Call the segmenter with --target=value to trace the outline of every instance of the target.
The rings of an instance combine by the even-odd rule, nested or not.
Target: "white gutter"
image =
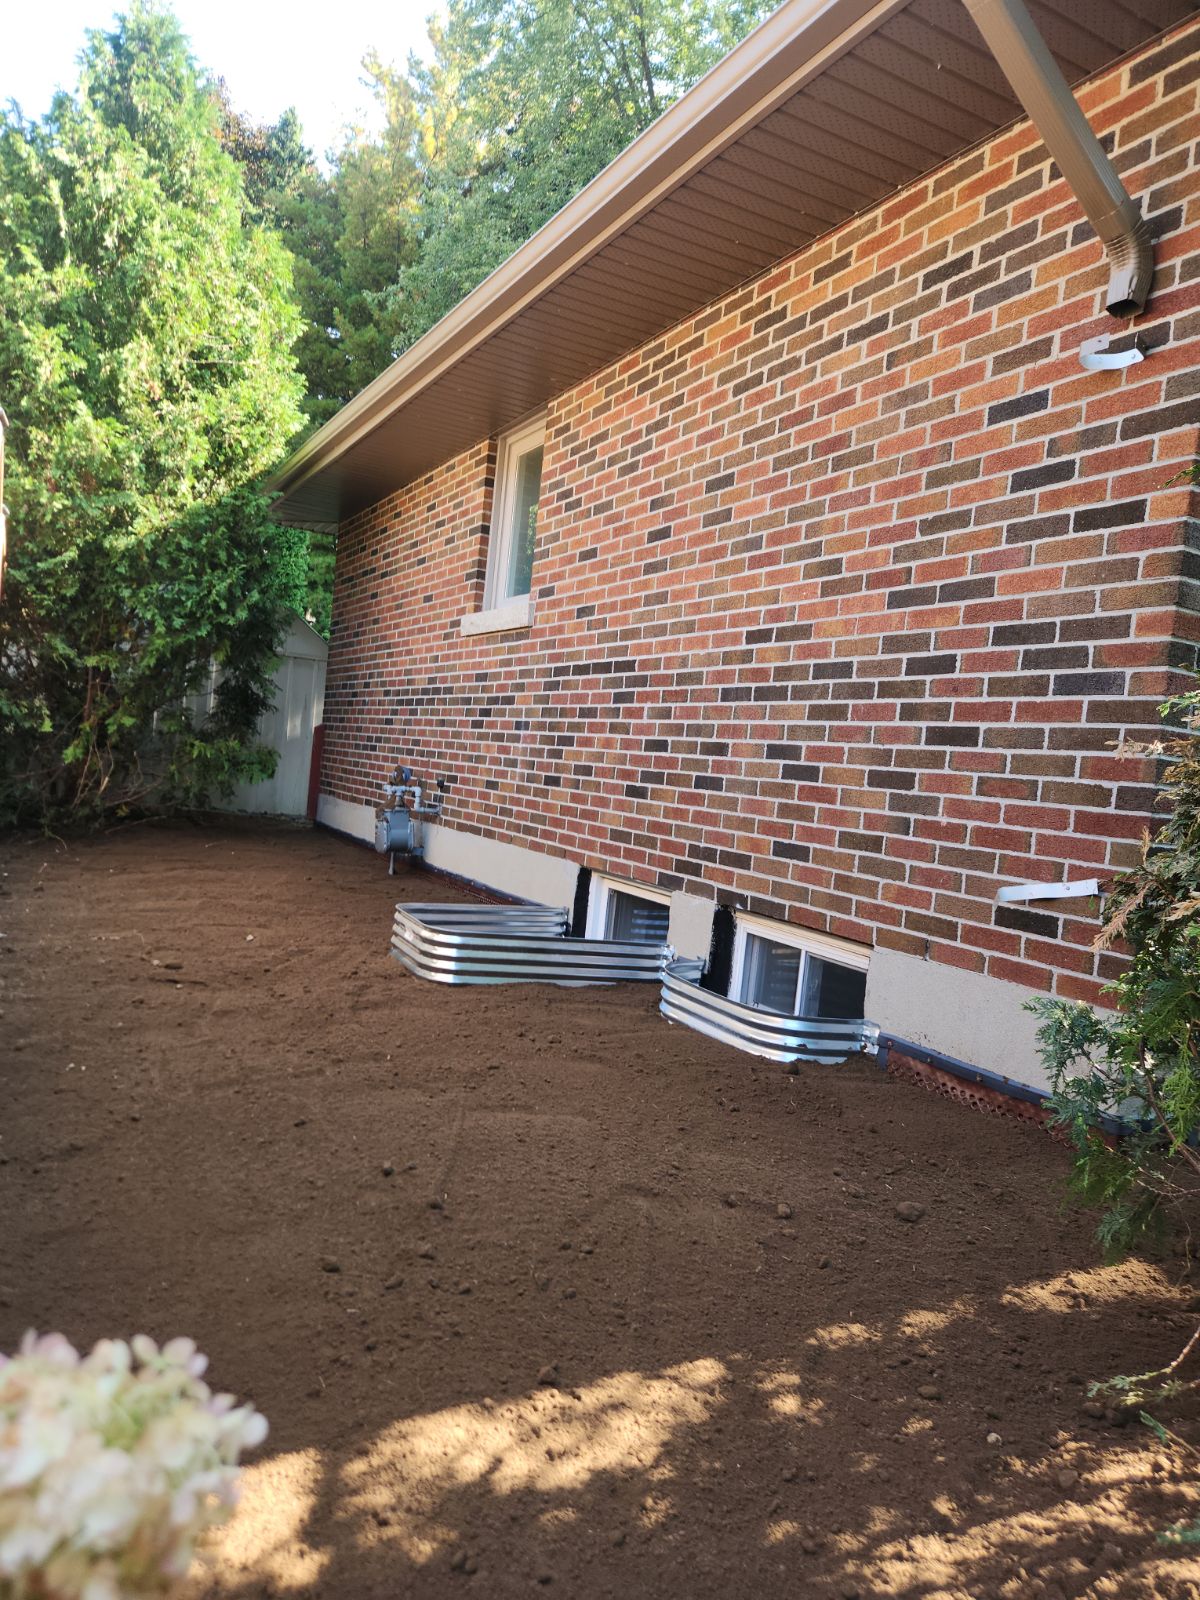
[[[430,330],[297,449],[267,484],[268,491],[287,494],[333,463],[401,405],[409,403],[450,368],[558,282],[799,89],[803,84],[907,4],[909,0],[785,0],[783,4],[624,150],[603,171]]]
[[[445,374],[820,73],[906,5],[910,0],[784,0],[783,4],[465,298],[302,445],[267,482],[267,489],[285,498],[337,463],[393,414],[412,403]],[[1111,258],[1109,309],[1118,316],[1142,309],[1154,265],[1147,226],[1120,182],[1021,0],[962,0],[988,47],[1083,206]]]

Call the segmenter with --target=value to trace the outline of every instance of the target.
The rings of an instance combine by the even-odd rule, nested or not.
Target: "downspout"
[[[1124,187],[1021,0],[963,0],[991,52],[1076,197],[1105,248],[1110,268],[1106,310],[1119,317],[1142,312],[1149,295],[1154,267],[1153,243],[1148,224]]]

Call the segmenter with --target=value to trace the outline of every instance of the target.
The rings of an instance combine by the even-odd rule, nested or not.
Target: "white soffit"
[[[540,405],[840,225],[1021,118],[1020,108],[961,0],[785,0],[784,4],[463,301],[299,448],[271,481],[278,520],[330,528],[470,446],[493,436]],[[1200,9],[1200,0],[1029,0],[1034,21],[1071,84],[1094,75]]]

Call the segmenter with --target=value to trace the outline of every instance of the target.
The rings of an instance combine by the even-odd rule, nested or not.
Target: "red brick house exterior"
[[[1077,96],[1157,237],[1153,298],[1135,324],[1148,358],[1121,371],[1084,371],[1078,349],[1096,333],[1122,331],[1104,312],[1102,252],[1028,122],[999,134],[548,402],[530,626],[516,631],[464,637],[459,620],[482,604],[496,443],[485,439],[341,525],[321,785],[324,821],[363,835],[397,761],[448,785],[429,860],[483,878],[453,837],[516,846],[490,876],[496,887],[545,899],[535,862],[545,859],[812,929],[870,948],[866,1012],[887,1029],[1032,1083],[1041,1082],[1021,1002],[1032,992],[1096,1001],[1117,957],[1094,954],[1095,900],[997,904],[1004,883],[1104,877],[1131,860],[1151,819],[1152,770],[1112,754],[1121,733],[1155,726],[1158,701],[1187,682],[1200,630],[1192,492],[1177,476],[1196,457],[1200,417],[1200,26],[1193,20],[1092,81]]]

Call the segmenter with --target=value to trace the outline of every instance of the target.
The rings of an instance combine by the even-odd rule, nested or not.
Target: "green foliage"
[[[416,218],[420,249],[388,298],[404,344],[414,341],[542,225],[775,6],[768,0],[451,0],[444,23],[431,23],[432,62],[409,64],[419,134],[415,152],[422,182]]]
[[[416,127],[412,90],[404,78],[370,56],[363,67],[386,116],[383,134],[375,140],[354,132],[348,136],[328,177],[322,173],[303,142],[294,110],[285,111],[275,124],[256,125],[234,108],[223,80],[215,90],[223,145],[241,167],[245,189],[256,217],[282,236],[295,260],[293,290],[303,319],[295,356],[305,380],[304,421],[297,439],[328,418],[391,362],[401,341],[398,319],[388,306],[386,293],[416,251],[412,212],[417,180],[413,149]]]
[[[138,3],[112,33],[89,36],[77,95],[59,95],[40,124],[10,114],[0,121],[0,388],[10,419],[6,490],[10,508],[10,560],[0,618],[0,820],[86,820],[134,803],[195,801],[264,770],[271,758],[252,744],[287,606],[303,601],[307,536],[272,526],[252,486],[296,432],[301,385],[289,350],[299,330],[288,255],[273,233],[255,223],[236,164],[221,148],[214,104],[172,17]],[[203,684],[213,660],[225,673],[213,715],[195,724],[185,698]]]
[[[257,126],[235,110],[223,80],[213,90],[223,146],[239,163],[253,215],[280,235],[294,257],[294,292],[303,320],[295,355],[305,380],[304,421],[292,444],[332,416],[549,218],[773,6],[770,0],[520,0],[451,0],[445,21],[430,22],[431,60],[399,70],[373,52],[362,65],[382,113],[382,134],[350,133],[324,173],[304,146],[294,112]],[[333,546],[327,535],[311,535],[306,601],[321,632],[329,632]]]
[[[333,540],[273,527],[249,485],[364,386],[570,198],[772,6],[766,0],[451,0],[445,22],[431,24],[432,60],[398,72],[373,54],[363,65],[384,113],[382,135],[350,134],[325,173],[306,147],[294,110],[260,126],[236,111],[224,82],[202,77],[171,14],[139,0],[111,34],[90,34],[78,94],[60,96],[40,124],[0,118],[0,393],[13,423],[9,438],[10,566],[0,624],[0,820],[92,815],[136,803],[198,799],[262,768],[249,735],[264,695],[282,605],[298,605],[329,631]],[[216,712],[197,728],[185,707],[216,659],[225,673]]]
[[[1162,1222],[1166,1206],[1200,1190],[1200,1157],[1194,1139],[1200,1124],[1200,689],[1169,700],[1160,709],[1169,733],[1151,744],[1124,744],[1120,753],[1160,764],[1168,816],[1153,841],[1146,835],[1139,864],[1113,881],[1100,945],[1124,941],[1129,961],[1109,988],[1117,1012],[1101,1014],[1086,1006],[1047,999],[1029,1002],[1043,1021],[1038,1033],[1043,1058],[1051,1073],[1055,1119],[1070,1132],[1075,1149],[1071,1186],[1085,1202],[1103,1208],[1099,1235],[1109,1257],[1119,1255]],[[1106,1142],[1101,1130],[1104,1117],[1121,1117],[1132,1126],[1122,1139]]]

